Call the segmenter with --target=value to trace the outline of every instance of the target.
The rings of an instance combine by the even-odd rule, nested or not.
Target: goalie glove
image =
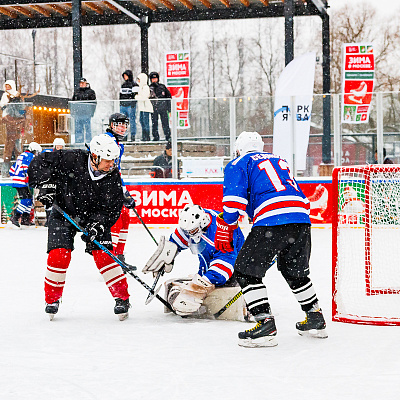
[[[172,302],[172,306],[175,311],[179,315],[183,316],[192,314],[198,311],[204,300],[210,292],[215,289],[215,285],[211,284],[207,277],[196,274],[190,282],[185,283],[181,284],[180,288],[180,292]]]
[[[173,265],[174,260],[178,252],[178,247],[174,242],[166,241],[165,236],[161,236],[157,249],[148,261],[142,271],[144,273],[152,272],[154,276],[164,267],[165,272],[171,272]]]
[[[233,251],[234,249],[232,244],[233,240],[233,236],[234,230],[238,227],[237,223],[231,225],[226,223],[223,219],[223,215],[222,213],[217,216],[216,221],[217,228],[214,241],[215,249],[224,253]]]

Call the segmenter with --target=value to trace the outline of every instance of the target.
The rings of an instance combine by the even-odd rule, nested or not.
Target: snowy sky
[[[392,0],[350,0],[352,1],[346,0],[327,0],[331,10],[336,10],[334,9],[340,8],[347,4],[356,6],[363,3],[372,5],[376,9],[383,14],[389,14],[394,9],[400,9],[400,3]]]

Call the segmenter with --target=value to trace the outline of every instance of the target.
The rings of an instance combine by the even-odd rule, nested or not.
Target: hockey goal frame
[[[339,202],[340,198],[339,187],[339,180],[340,176],[352,173],[357,173],[364,180],[365,188],[365,216],[363,222],[365,223],[364,234],[364,243],[365,247],[364,256],[364,264],[365,296],[371,296],[385,294],[400,294],[400,289],[384,288],[373,288],[371,276],[372,272],[371,257],[371,196],[369,188],[371,187],[371,173],[380,172],[384,173],[394,171],[400,173],[400,165],[391,164],[389,165],[375,165],[363,165],[340,167],[334,168],[332,175],[332,321],[357,324],[380,325],[400,325],[400,316],[391,318],[353,315],[343,316],[338,312],[338,305],[336,301],[336,296],[338,292],[337,282],[338,270],[338,238],[339,216]]]

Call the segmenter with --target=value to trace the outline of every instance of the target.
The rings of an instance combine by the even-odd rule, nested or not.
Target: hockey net
[[[335,168],[333,172],[332,190],[333,200],[333,217],[332,221],[333,243],[332,251],[333,263],[333,296],[332,313],[334,321],[365,324],[388,325],[400,325],[400,165],[367,165]]]

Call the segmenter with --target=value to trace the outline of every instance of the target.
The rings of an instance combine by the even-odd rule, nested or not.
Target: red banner
[[[146,224],[162,224],[169,225],[178,223],[179,211],[187,204],[198,204],[205,208],[214,209],[218,211],[222,211],[222,197],[223,187],[222,182],[211,182],[209,183],[191,183],[136,184],[128,184],[127,188],[136,201],[136,210]],[[331,183],[325,179],[320,181],[311,181],[299,182],[299,185],[303,192],[310,200],[310,219],[313,224],[322,224],[331,222]],[[131,211],[131,223],[135,224],[140,222],[133,211]]]

